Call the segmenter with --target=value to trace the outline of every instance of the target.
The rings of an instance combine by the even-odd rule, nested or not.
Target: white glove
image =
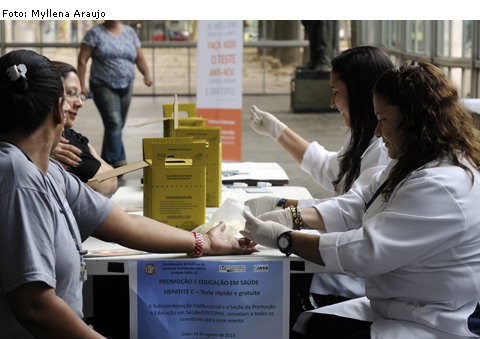
[[[242,235],[256,243],[270,248],[278,248],[277,239],[281,234],[291,230],[291,229],[278,223],[271,221],[263,221],[253,216],[248,210],[244,210],[242,214],[246,220],[245,226],[245,230],[239,232],[242,234]]]
[[[262,196],[262,197],[251,199],[244,202],[245,206],[249,206],[250,210],[255,217],[257,217],[263,213],[272,211],[276,209],[278,202],[282,199],[280,198],[268,196]]]
[[[285,208],[285,209],[268,212],[262,214],[258,216],[259,219],[263,221],[273,221],[281,224],[292,229],[293,229],[294,222],[292,214],[290,208]]]
[[[276,142],[287,126],[270,113],[259,110],[254,104],[250,109],[251,111],[250,125],[257,133],[272,137]]]

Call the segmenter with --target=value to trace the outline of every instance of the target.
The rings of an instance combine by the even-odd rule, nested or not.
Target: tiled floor
[[[324,198],[332,195],[313,181],[309,175],[302,171],[290,155],[279,145],[268,137],[260,135],[251,129],[249,125],[250,113],[249,109],[254,103],[258,108],[271,113],[308,141],[317,141],[328,150],[335,151],[339,150],[343,145],[347,136],[347,130],[339,113],[335,112],[327,113],[294,113],[290,110],[290,95],[268,95],[256,96],[244,96],[243,101],[242,152],[242,161],[276,162],[284,168],[290,180],[290,185],[306,187],[315,198]],[[126,149],[127,161],[131,163],[142,159],[141,139],[145,137],[163,137],[163,124],[159,123],[137,128],[129,126],[163,117],[162,103],[173,103],[173,97],[134,97],[130,109],[123,135],[124,144]],[[99,114],[92,100],[88,100],[80,111],[74,126],[76,131],[88,137],[92,146],[100,153],[103,135],[103,125]],[[136,171],[124,175],[119,181],[119,185],[136,185],[140,183],[142,171]],[[196,97],[181,96],[177,99],[181,103],[194,102]]]

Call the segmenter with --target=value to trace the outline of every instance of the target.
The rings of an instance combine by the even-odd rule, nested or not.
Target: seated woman
[[[251,109],[251,127],[260,134],[269,136],[278,142],[299,164],[301,169],[310,175],[316,182],[336,196],[343,194],[353,187],[360,187],[368,185],[373,175],[384,169],[390,160],[382,140],[374,135],[376,121],[372,99],[372,89],[379,76],[394,66],[387,54],[378,48],[371,46],[358,46],[344,51],[331,60],[330,84],[332,91],[331,108],[336,109],[341,113],[344,123],[349,129],[344,147],[337,152],[328,151],[316,142],[308,142],[271,114],[260,110],[254,105]],[[281,198],[262,197],[245,202],[255,216],[275,209]],[[313,201],[298,201],[291,199],[284,199],[283,206],[312,206]]]
[[[65,169],[79,177],[84,182],[95,190],[101,193],[111,193],[115,191],[117,187],[117,179],[116,177],[100,182],[89,182],[87,181],[96,175],[113,169],[113,167],[108,164],[97,154],[95,150],[90,144],[88,138],[76,132],[72,128],[79,111],[83,106],[86,97],[81,93],[81,89],[77,71],[74,67],[66,63],[57,61],[53,61],[53,63],[62,76],[65,89],[65,100],[69,106],[66,110],[66,121],[64,134],[51,156],[56,160],[60,162]]]
[[[194,256],[205,254],[248,254],[256,251],[251,242],[226,237],[223,232],[225,224],[221,223],[204,235],[187,231],[141,216],[127,214],[106,197],[90,189],[75,176],[70,174],[56,161],[50,157],[60,139],[64,129],[64,87],[60,74],[48,58],[28,50],[15,50],[0,57],[0,100],[2,104],[0,132],[0,331],[2,338],[104,338],[83,321],[82,290],[86,275],[82,242],[91,235],[104,241],[115,242],[126,247],[154,253],[187,253]]]
[[[300,167],[324,188],[335,196],[344,194],[352,187],[363,187],[370,183],[373,175],[383,170],[390,160],[382,139],[374,135],[376,120],[374,113],[372,90],[378,77],[386,71],[394,66],[387,54],[378,48],[371,46],[359,46],[346,50],[331,60],[330,84],[333,92],[330,106],[341,113],[345,125],[350,129],[343,148],[337,152],[328,151],[316,142],[308,142],[269,113],[258,110],[254,105],[252,109],[251,126],[256,132],[272,137],[299,163]],[[364,296],[365,287],[363,279],[334,274],[315,274],[312,278],[309,297],[304,297],[303,304],[314,308],[351,298]],[[316,199],[292,200],[267,196],[247,200],[245,205],[249,207],[254,216],[274,210],[279,204],[282,208],[293,206],[302,209],[320,202]],[[295,207],[291,212],[296,213]]]
[[[370,185],[363,188],[354,188],[345,194],[313,207],[304,209],[296,218],[313,228],[329,231],[320,235],[313,235],[291,230],[294,224],[282,225],[274,220],[285,220],[286,211],[270,212],[269,220],[263,221],[245,212],[246,223],[244,235],[255,242],[270,247],[277,247],[285,254],[293,253],[325,266],[325,272],[364,277],[366,295],[362,308],[354,309],[352,305],[360,302],[356,299],[324,308],[330,310],[337,309],[337,315],[327,315],[323,307],[317,310],[319,314],[311,318],[306,327],[307,338],[469,338],[476,337],[468,327],[468,320],[480,300],[480,215],[477,210],[480,197],[480,133],[474,126],[472,116],[459,101],[458,93],[440,69],[430,64],[413,62],[386,72],[379,78],[373,90],[375,111],[378,122],[375,134],[383,138],[389,157],[393,159],[383,172],[376,176]],[[346,311],[351,313],[344,317]]]

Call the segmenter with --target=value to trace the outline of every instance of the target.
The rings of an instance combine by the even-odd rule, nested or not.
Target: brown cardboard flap
[[[119,167],[109,171],[102,173],[98,174],[92,178],[87,181],[89,182],[97,181],[100,182],[100,183],[111,178],[130,172],[149,166],[148,162],[143,161],[139,161],[134,163]]]
[[[169,120],[172,118],[161,118],[157,119],[142,123],[134,125],[130,125],[129,127],[134,127],[136,128],[151,124],[167,120]]]

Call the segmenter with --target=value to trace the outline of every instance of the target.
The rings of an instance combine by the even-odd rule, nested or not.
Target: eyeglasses
[[[81,102],[84,103],[86,99],[85,95],[84,95],[80,92],[77,91],[73,89],[66,89],[66,91],[65,92],[67,97],[73,101],[76,101],[80,99]]]

